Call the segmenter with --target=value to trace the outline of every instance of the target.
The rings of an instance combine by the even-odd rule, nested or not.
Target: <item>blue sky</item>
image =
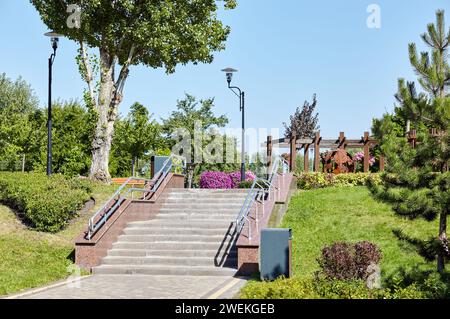
[[[217,114],[227,114],[230,119],[230,127],[240,127],[240,117],[237,98],[227,90],[225,77],[219,70],[230,65],[240,70],[233,82],[245,90],[247,97],[247,126],[258,128],[282,128],[282,124],[297,107],[317,92],[322,136],[330,138],[337,137],[339,131],[345,131],[348,137],[360,137],[364,131],[370,129],[372,118],[381,116],[386,110],[392,110],[398,77],[404,77],[411,81],[416,78],[409,64],[407,46],[409,42],[416,42],[420,49],[425,49],[420,40],[420,34],[424,32],[427,24],[434,21],[436,8],[446,9],[447,26],[450,26],[450,7],[447,0],[347,0],[343,1],[329,0],[315,1],[293,0],[240,0],[237,10],[219,12],[222,20],[232,28],[226,50],[215,55],[215,61],[210,65],[180,66],[174,75],[166,75],[163,70],[155,70],[139,66],[132,68],[125,90],[125,94],[120,113],[125,113],[133,102],[138,101],[147,106],[157,119],[167,116],[175,107],[177,99],[183,98],[185,92],[200,98],[215,97]],[[31,84],[39,98],[42,106],[46,105],[47,83],[47,61],[50,51],[49,39],[43,36],[47,29],[28,0],[0,0],[0,32],[2,43],[0,54],[0,72],[5,72],[10,78],[21,76]],[[80,78],[74,58],[77,51],[75,43],[62,38],[54,68],[54,97],[64,99],[81,98],[84,85]],[[368,29],[366,22],[369,15],[366,10],[369,4],[378,4],[381,9],[381,29]]]

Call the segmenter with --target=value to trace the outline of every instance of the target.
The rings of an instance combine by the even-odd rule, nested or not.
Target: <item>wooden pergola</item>
[[[289,162],[291,171],[296,169],[296,161],[297,151],[302,150],[304,151],[304,171],[309,173],[309,150],[314,148],[313,172],[320,172],[320,149],[329,149],[334,150],[339,149],[362,148],[364,151],[364,172],[369,172],[370,164],[370,148],[378,144],[377,140],[370,137],[369,132],[364,132],[364,135],[358,139],[347,139],[344,132],[340,132],[338,139],[324,139],[320,136],[320,132],[316,132],[314,138],[298,139],[295,135],[276,140],[272,140],[272,136],[268,136],[266,142],[262,144],[267,148],[268,167],[270,170],[272,165],[271,161],[273,149],[273,146],[276,145],[280,148],[290,148],[290,157]],[[381,155],[379,159],[380,167],[380,171],[384,171],[384,156]]]

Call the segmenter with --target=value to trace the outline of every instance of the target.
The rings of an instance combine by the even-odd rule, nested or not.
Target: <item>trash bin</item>
[[[260,274],[262,280],[274,280],[281,276],[283,276],[287,278],[291,276],[291,248],[292,234],[291,229],[279,229],[269,228],[261,230],[260,251]]]

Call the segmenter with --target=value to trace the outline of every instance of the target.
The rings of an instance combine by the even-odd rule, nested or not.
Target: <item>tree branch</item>
[[[93,78],[92,71],[91,67],[89,63],[87,52],[82,40],[79,41],[83,64],[85,69],[85,80],[88,86],[89,93],[92,105],[95,107],[97,107],[95,94],[93,84]]]

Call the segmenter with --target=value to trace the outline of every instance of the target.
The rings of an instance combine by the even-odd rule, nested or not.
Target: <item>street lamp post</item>
[[[228,87],[232,92],[238,96],[240,103],[240,110],[242,114],[242,139],[241,143],[242,147],[241,156],[241,181],[245,181],[246,176],[245,171],[245,92],[240,89],[240,88],[235,86],[231,86],[232,77],[234,73],[239,71],[232,68],[227,68],[222,70],[222,71],[226,73],[226,80],[227,78]],[[234,91],[237,90],[238,92]]]
[[[47,174],[49,177],[52,173],[52,68],[58,46],[59,38],[61,35],[57,33],[53,31],[52,32],[48,32],[43,35],[50,37],[52,46],[53,52],[50,56],[48,62],[48,118],[47,123],[48,133],[47,156]]]

